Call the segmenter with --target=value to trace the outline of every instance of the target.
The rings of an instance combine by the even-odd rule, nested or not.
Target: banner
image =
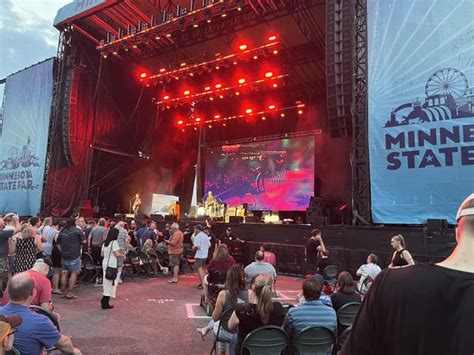
[[[454,224],[454,215],[459,205],[468,194],[474,190],[474,0],[397,0],[368,0],[368,46],[369,144],[373,222],[381,223],[422,224],[428,219],[445,219]]]
[[[52,97],[53,81],[53,67],[54,59],[50,59],[7,77],[5,89],[5,106],[3,128],[0,139],[0,213],[15,212],[21,215],[35,215],[39,213],[43,186],[46,153]]]

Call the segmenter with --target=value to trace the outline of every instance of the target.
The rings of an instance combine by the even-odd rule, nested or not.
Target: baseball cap
[[[10,332],[12,328],[16,328],[17,327],[22,323],[22,319],[20,316],[14,315],[6,316],[8,315],[0,315],[0,342],[4,342],[2,341],[7,337]]]
[[[456,217],[456,221],[459,221],[459,219],[465,216],[474,216],[474,193],[472,193],[462,202],[457,212]]]
[[[196,224],[198,225],[194,226],[194,228],[200,231],[203,231],[204,229],[202,225],[200,224]]]

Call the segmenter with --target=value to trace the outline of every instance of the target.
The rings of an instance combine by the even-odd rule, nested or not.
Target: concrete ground
[[[83,354],[172,354],[176,355],[187,354],[210,354],[213,342],[213,336],[210,332],[204,342],[194,329],[206,325],[210,319],[199,305],[201,290],[197,289],[198,279],[197,273],[180,276],[180,283],[170,285],[167,281],[171,278],[162,276],[155,278],[128,280],[118,286],[117,297],[109,302],[115,306],[112,310],[101,310],[100,305],[102,286],[80,285],[76,290],[78,300],[66,300],[54,295],[55,310],[61,314],[61,332],[72,337],[74,344],[82,350]],[[280,302],[295,304],[294,298],[301,288],[301,279],[282,276],[278,278],[277,287]]]

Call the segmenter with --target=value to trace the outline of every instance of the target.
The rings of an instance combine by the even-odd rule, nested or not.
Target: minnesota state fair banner
[[[368,0],[368,40],[369,136],[372,212],[374,222],[418,224],[425,223],[427,219],[446,219],[453,224],[456,210],[465,197],[474,191],[474,0]]]
[[[3,126],[0,137],[0,213],[16,212],[20,215],[34,215],[39,212],[41,200],[45,167],[45,162],[52,97],[53,73],[53,58],[11,75],[7,78],[5,86],[5,106]]]

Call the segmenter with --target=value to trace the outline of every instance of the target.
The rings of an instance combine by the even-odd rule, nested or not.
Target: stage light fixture
[[[281,113],[280,115],[281,117],[285,117],[285,113]]]
[[[113,51],[112,54],[114,55],[118,55],[118,52],[117,51]]]
[[[211,23],[213,21],[211,19],[207,19],[206,21],[207,23]]]
[[[136,49],[139,47],[135,44],[131,46],[133,47],[132,48]]]
[[[184,95],[189,95],[190,94],[190,90],[185,90],[184,93]]]
[[[155,40],[160,40],[161,38],[159,36],[155,36]]]
[[[237,91],[236,93],[235,91],[235,95],[238,96],[241,94]]]
[[[277,36],[275,35],[270,35],[268,38],[269,41],[272,42],[277,40]]]
[[[165,100],[169,100],[170,96],[168,95],[164,95],[166,96],[163,96],[164,101]]]
[[[218,70],[221,68],[219,66],[215,66],[215,69]]]
[[[219,96],[220,99],[224,99],[224,96],[222,95]]]
[[[228,124],[224,123],[222,125],[223,127],[227,127],[225,126]]]
[[[240,50],[243,51],[247,50],[248,47],[247,44],[241,44],[239,47]]]
[[[166,69],[165,68],[161,68],[160,71],[162,73],[166,71]]]
[[[303,110],[298,110],[298,114],[301,115],[303,114]]]
[[[186,62],[184,62],[180,63],[181,68],[182,67],[185,67],[187,65]]]
[[[250,108],[248,108],[244,111],[248,114],[250,114],[254,111]]]
[[[209,100],[212,101],[215,99],[212,97],[210,97]]]
[[[266,72],[265,75],[266,78],[271,78],[273,76],[273,72]]]
[[[277,82],[276,84],[275,82],[272,86],[274,87],[272,88],[277,88],[278,86]]]
[[[239,84],[244,84],[246,81],[246,79],[244,78],[240,78],[238,81]]]
[[[103,54],[103,58],[106,59],[108,56],[108,54]]]
[[[221,16],[222,17],[224,18],[228,15],[226,13],[222,13]]]
[[[196,117],[195,120],[195,122],[201,122],[201,118],[200,117]]]
[[[208,86],[204,88],[205,91],[209,91],[211,88],[212,87]]]
[[[197,28],[200,26],[196,23],[194,23],[193,26],[193,28]]]
[[[182,120],[179,120],[177,123],[179,124],[177,125],[181,125],[185,122]]]
[[[257,60],[258,58],[257,54],[256,56],[255,54],[253,57],[254,60]]]
[[[277,107],[273,104],[272,104],[268,106],[268,109],[272,110],[276,108]]]
[[[175,80],[179,80],[179,77],[177,76],[176,75]]]
[[[278,54],[278,50],[275,50],[274,49],[273,54],[277,55],[275,54]]]
[[[140,77],[141,79],[145,79],[148,75],[149,74],[145,72],[141,72],[143,73],[140,73]]]
[[[211,130],[212,126],[212,125],[208,125],[208,126]]]
[[[197,131],[199,129],[196,127],[194,127],[194,130]]]
[[[194,73],[189,73],[189,76],[193,77],[194,75]]]
[[[166,37],[169,37],[167,38],[171,37],[171,35],[169,32],[167,35],[166,33]]]
[[[235,61],[234,60],[233,65],[237,65],[238,63],[239,62]]]
[[[221,116],[217,114],[213,117],[216,119],[219,119]]]
[[[220,89],[222,86],[222,84],[218,83],[220,84],[216,84],[215,87],[216,89]]]
[[[267,117],[263,116],[260,118],[264,121],[267,119],[265,118]]]

